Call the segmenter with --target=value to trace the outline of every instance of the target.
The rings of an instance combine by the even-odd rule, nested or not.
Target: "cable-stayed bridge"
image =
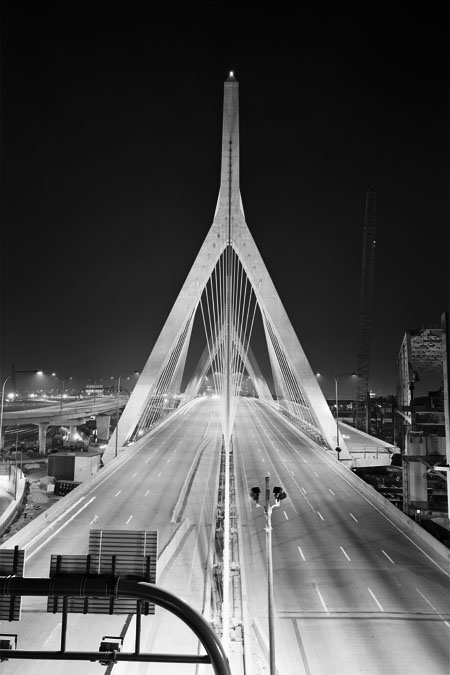
[[[280,674],[359,673],[448,673],[450,635],[448,554],[435,543],[349,471],[352,456],[343,439],[340,462],[336,457],[336,428],[331,413],[245,221],[239,186],[238,84],[232,74],[225,83],[221,181],[214,221],[121,417],[117,440],[120,453],[115,459],[116,437],[112,438],[104,456],[105,469],[2,546],[18,545],[27,551],[25,576],[48,576],[50,554],[86,553],[90,529],[159,530],[158,583],[185,598],[215,626],[226,646],[233,673],[268,673],[269,622],[267,606],[266,519],[249,496],[251,487],[263,487],[266,475],[289,495],[272,514],[276,665]],[[45,602],[34,598],[23,601],[22,619],[17,630],[22,648],[58,649],[61,629],[61,616],[45,613]],[[70,649],[97,649],[102,634],[119,635],[132,642],[132,616],[69,615]],[[143,640],[148,651],[194,651],[199,647],[178,621],[159,613],[142,619]],[[203,328],[206,346],[194,372],[186,381],[185,367],[196,320]],[[263,375],[251,346],[253,333],[258,322],[265,341],[273,381]],[[151,673],[208,672],[208,666],[151,665]],[[42,672],[42,665],[10,660],[2,665],[4,673]],[[80,663],[45,663],[45,672],[80,672]],[[258,399],[238,397],[243,378],[250,375]],[[163,419],[168,399],[178,396],[185,381],[184,398],[173,414]],[[113,666],[114,672],[145,673],[150,666],[121,663]],[[196,396],[206,375],[214,382],[214,397]],[[86,663],[82,670],[98,672],[99,665]],[[15,632],[4,621],[0,631]]]

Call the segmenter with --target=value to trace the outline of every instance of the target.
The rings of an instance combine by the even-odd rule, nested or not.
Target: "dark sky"
[[[405,329],[439,325],[442,312],[448,309],[448,9],[442,5],[395,7],[395,3],[354,3],[212,2],[165,2],[144,11],[143,3],[32,3],[2,2],[2,378],[14,363],[18,369],[38,368],[72,376],[80,389],[88,376],[109,378],[125,371],[142,368],[212,222],[219,187],[223,83],[232,68],[240,84],[241,189],[246,219],[314,371],[341,373],[356,370],[363,220],[366,188],[374,182],[377,200],[377,231],[370,386],[379,394],[395,393],[396,361]],[[344,385],[341,396],[353,395]]]

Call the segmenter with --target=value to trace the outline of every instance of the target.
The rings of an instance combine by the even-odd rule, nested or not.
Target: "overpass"
[[[1,434],[0,447],[4,447],[4,432],[7,427],[22,427],[28,425],[36,425],[39,430],[39,450],[42,455],[46,455],[46,431],[49,426],[69,426],[71,438],[78,426],[86,423],[92,416],[96,417],[99,433],[99,437],[105,440],[109,439],[109,427],[110,417],[108,413],[117,412],[117,409],[122,410],[128,400],[128,396],[121,394],[117,396],[104,396],[92,400],[88,399],[64,402],[40,408],[36,407],[32,408],[3,412],[1,427]]]

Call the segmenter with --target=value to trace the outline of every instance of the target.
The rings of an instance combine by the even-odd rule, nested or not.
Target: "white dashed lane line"
[[[301,557],[303,561],[306,561],[306,559],[304,555],[300,546],[298,546],[298,550]]]
[[[129,523],[133,517],[133,515],[130,515],[130,516],[126,522],[126,524],[130,524]]]
[[[348,514],[352,517],[351,518],[356,522],[359,522],[357,518],[351,513]]]
[[[340,546],[340,549],[348,561],[351,561],[351,559],[346,552],[342,546]]]
[[[318,510],[317,512],[318,516],[323,520],[321,521],[324,521],[324,517],[322,515]]]
[[[381,550],[382,552],[389,561],[393,564],[395,564],[395,563],[389,555],[382,549]]]
[[[148,489],[145,494],[144,496],[147,496],[149,494],[150,490],[151,489]]]
[[[380,610],[380,611],[384,612],[384,610],[381,604],[376,597],[372,590],[368,587],[367,589],[372,597],[373,599],[376,603]]]
[[[284,515],[287,521],[288,520],[289,520],[288,516],[286,512],[287,511],[283,511]]]
[[[116,498],[121,492],[121,490],[119,490],[115,495]]]
[[[334,496],[335,496],[335,494],[332,489],[329,488],[329,492]]]

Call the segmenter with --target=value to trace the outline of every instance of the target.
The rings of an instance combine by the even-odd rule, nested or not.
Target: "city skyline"
[[[230,69],[240,82],[240,151],[241,191],[247,222],[313,370],[338,374],[356,370],[363,220],[366,188],[374,182],[377,196],[377,228],[370,387],[380,395],[394,394],[396,360],[405,329],[440,325],[441,313],[448,309],[448,176],[447,71],[444,42],[433,38],[443,22],[412,9],[407,18],[361,8],[341,9],[325,3],[241,3],[231,40],[222,19],[228,3],[174,3],[176,16],[159,7],[151,24],[132,14],[109,13],[106,20],[95,7],[87,18],[82,11],[59,8],[45,17],[39,9],[3,8],[3,137],[2,370],[4,379],[14,362],[17,370],[37,368],[72,375],[80,385],[92,376],[108,377],[143,367],[213,219],[219,184],[222,87]],[[344,386],[342,397],[352,397]]]

